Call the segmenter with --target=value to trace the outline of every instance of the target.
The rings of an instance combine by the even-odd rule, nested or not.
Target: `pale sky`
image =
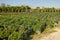
[[[36,6],[43,7],[41,6],[48,7],[57,7],[58,8],[59,7],[60,9],[60,0],[0,0],[0,4],[3,3],[8,4],[14,6],[27,5],[31,6],[32,7],[38,7]]]

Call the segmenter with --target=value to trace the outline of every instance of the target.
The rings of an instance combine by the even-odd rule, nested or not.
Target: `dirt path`
[[[48,35],[45,36],[41,38],[40,39],[39,35],[34,36],[32,40],[60,40],[60,22],[59,24],[55,26],[58,28],[53,29],[57,31],[55,32],[53,32]]]
[[[53,33],[51,33],[51,34],[40,39],[38,40],[60,40],[60,29],[56,29],[57,31]]]
[[[41,38],[39,38],[39,35],[34,35],[34,38],[31,40],[60,40],[60,29],[58,28],[54,29],[56,30],[56,32],[50,33],[50,34],[45,36]]]

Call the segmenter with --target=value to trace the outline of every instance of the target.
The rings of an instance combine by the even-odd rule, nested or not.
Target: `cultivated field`
[[[43,31],[47,28],[53,28],[54,27],[59,23],[60,19],[60,13],[58,12],[30,12],[32,13],[26,12],[18,12],[20,13],[14,12],[8,12],[4,13],[6,12],[1,12],[0,15],[0,39],[2,40],[6,39],[4,40],[29,40],[31,35],[33,35],[35,33],[39,34],[40,33],[45,32]]]

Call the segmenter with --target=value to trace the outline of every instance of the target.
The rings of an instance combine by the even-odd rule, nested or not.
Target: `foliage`
[[[46,28],[50,28],[54,27],[54,23],[58,22],[59,20],[60,22],[60,13],[58,12],[51,12],[53,13],[47,12],[42,13],[38,12],[34,12],[30,13],[26,12],[17,13],[11,12],[10,13],[8,12],[6,13],[1,13],[0,20],[0,39],[5,40],[3,39],[8,40],[29,40],[30,34],[31,36],[34,32],[35,34],[37,30],[41,32],[43,32]],[[48,25],[49,25],[49,26],[48,27]]]

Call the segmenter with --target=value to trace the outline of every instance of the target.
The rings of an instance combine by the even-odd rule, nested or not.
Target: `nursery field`
[[[40,33],[45,32],[43,31],[47,28],[53,28],[54,27],[59,23],[60,19],[60,12],[18,12],[20,13],[14,12],[1,12],[0,15],[0,39],[3,40],[30,40],[30,36],[34,34],[35,33],[37,32],[35,31],[39,31]]]

